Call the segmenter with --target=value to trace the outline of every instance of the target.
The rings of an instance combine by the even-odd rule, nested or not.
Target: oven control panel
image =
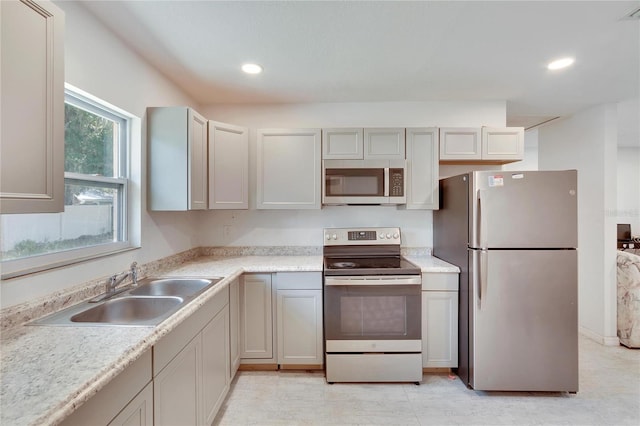
[[[389,245],[394,244],[398,246],[401,242],[400,228],[328,228],[324,230],[324,245]]]

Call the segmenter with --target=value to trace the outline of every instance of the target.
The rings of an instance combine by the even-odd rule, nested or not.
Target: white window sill
[[[6,280],[65,267],[71,265],[138,249],[141,247],[125,243],[115,243],[110,245],[108,249],[103,246],[99,246],[50,254],[46,254],[29,258],[6,261],[2,261],[2,272],[1,279]]]

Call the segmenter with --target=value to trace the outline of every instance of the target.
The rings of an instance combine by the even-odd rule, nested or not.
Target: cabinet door
[[[481,134],[479,128],[440,128],[440,160],[480,160],[482,156],[481,143]]]
[[[363,159],[363,129],[359,128],[338,128],[334,129],[322,129],[322,159]]]
[[[64,13],[49,1],[30,2],[2,1],[0,5],[1,53],[0,85],[1,89],[0,164],[0,213],[35,213],[62,212],[64,208]]]
[[[207,208],[208,183],[207,168],[207,120],[191,108],[183,107],[149,107],[147,111],[147,119],[149,194],[149,209],[157,211],[181,211]]]
[[[405,128],[366,128],[364,131],[364,159],[405,159]]]
[[[323,364],[322,290],[277,290],[277,319],[278,363],[282,365],[299,365],[303,368],[316,368]]]
[[[430,209],[437,210],[439,206],[439,162],[438,151],[439,145],[437,128],[407,128],[406,133],[407,169],[408,178],[407,185],[407,209]]]
[[[257,209],[320,209],[321,205],[321,134],[320,129],[258,129],[257,142]]]
[[[273,358],[273,332],[272,309],[272,289],[271,274],[251,274],[243,276],[240,287],[240,318],[241,358],[256,359],[268,359]]]
[[[520,127],[490,128],[488,127],[482,127],[482,160],[502,160],[517,161],[524,159],[524,128]]]
[[[230,344],[230,381],[235,376],[240,364],[240,338],[239,334],[240,326],[240,298],[239,291],[240,287],[239,280],[235,279],[229,286],[229,320],[230,336],[229,340]]]
[[[152,375],[152,352],[150,349],[115,377],[99,391],[62,421],[61,425],[69,426],[103,425],[120,418],[124,423],[125,419],[117,414],[125,411],[129,408],[135,412],[134,401],[140,401],[139,394],[151,383]],[[151,418],[151,406],[149,406],[147,418]],[[135,415],[131,413],[134,417],[131,421],[135,420]],[[149,404],[153,400],[149,399]]]
[[[229,329],[229,311],[227,306],[202,330],[202,369],[201,373],[202,383],[202,387],[203,417],[206,425],[211,425],[229,389],[230,377]]]
[[[109,426],[153,426],[153,386],[150,382],[109,424]]]
[[[209,209],[248,209],[248,128],[213,121],[209,121]]]
[[[192,109],[189,109],[188,117],[189,125],[189,206],[190,210],[202,210],[207,208],[207,200],[208,192],[207,188],[208,182],[208,170],[207,165],[208,161],[207,154],[207,120]]]
[[[423,368],[445,367],[456,368],[458,361],[458,292],[422,291],[422,332]]]
[[[156,426],[195,425],[202,424],[201,405],[202,407],[199,372],[201,363],[201,337],[198,335],[188,343],[184,348],[154,379],[154,421]]]

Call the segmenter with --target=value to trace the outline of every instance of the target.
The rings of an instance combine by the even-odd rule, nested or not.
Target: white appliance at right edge
[[[459,366],[457,373],[464,383],[476,390],[499,391],[563,391],[575,393],[578,389],[577,172],[570,171],[477,171],[440,180],[440,210],[434,211],[434,256],[460,267],[459,334]]]

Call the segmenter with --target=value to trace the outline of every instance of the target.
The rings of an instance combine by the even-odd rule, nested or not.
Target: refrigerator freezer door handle
[[[486,202],[485,190],[478,190],[478,215],[479,225],[478,234],[479,232],[478,239],[479,246],[482,250],[487,248],[487,230],[486,215],[482,214],[483,199],[484,197]]]

